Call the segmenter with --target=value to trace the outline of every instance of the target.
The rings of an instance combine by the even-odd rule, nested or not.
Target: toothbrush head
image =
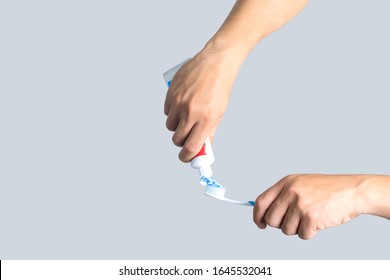
[[[230,199],[225,197],[226,189],[221,185],[214,179],[211,177],[206,177],[202,176],[200,182],[200,183],[206,187],[205,190],[204,194],[206,195],[232,204],[250,206],[254,206],[254,201],[239,201]]]
[[[206,186],[204,194],[211,197],[222,200],[226,199],[225,198],[226,189],[218,183],[215,179],[208,177],[202,177],[200,183],[205,186]]]
[[[211,197],[218,199],[223,200],[225,199],[225,195],[226,189],[222,187],[208,186],[207,185],[204,194]]]

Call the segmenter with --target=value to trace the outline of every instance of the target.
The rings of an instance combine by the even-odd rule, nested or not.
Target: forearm
[[[238,0],[226,20],[214,36],[210,39],[205,48],[206,51],[234,54],[235,58],[238,62],[242,62],[259,41],[281,27],[290,20],[307,4],[308,0]]]
[[[258,41],[282,26],[302,9],[308,0],[237,0],[230,14],[220,28],[201,51],[179,69],[176,74],[168,91],[164,106],[164,112],[167,116],[166,126],[171,131],[175,131],[172,140],[177,146],[182,147],[179,157],[183,162],[189,162],[199,151],[207,138],[212,139],[227,107],[230,93],[237,74],[242,63]]]
[[[379,216],[390,219],[390,176],[376,175],[364,175],[362,181],[360,185],[360,191],[362,200],[362,204],[364,208],[362,210],[363,213]]]

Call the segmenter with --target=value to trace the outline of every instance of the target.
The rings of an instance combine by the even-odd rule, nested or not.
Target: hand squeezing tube
[[[195,169],[199,170],[200,176],[200,182],[205,188],[204,194],[211,197],[234,204],[248,206],[252,206],[255,204],[254,201],[239,201],[230,199],[225,197],[226,189],[221,185],[213,178],[213,174],[211,166],[214,163],[215,159],[214,155],[209,138],[207,138],[204,144],[199,152],[191,161],[191,167]],[[173,67],[167,71],[163,75],[164,79],[168,87],[170,87],[173,78],[175,74],[180,68],[184,64],[190,60],[189,58],[181,63]]]

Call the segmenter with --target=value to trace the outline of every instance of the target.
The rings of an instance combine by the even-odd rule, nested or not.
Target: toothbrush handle
[[[253,201],[240,201],[234,200],[227,198],[223,198],[222,200],[226,202],[227,202],[238,205],[249,206],[254,206],[255,202]]]

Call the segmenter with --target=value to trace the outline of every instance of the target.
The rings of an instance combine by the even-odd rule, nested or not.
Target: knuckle
[[[181,147],[182,145],[182,139],[179,135],[175,133],[172,137],[172,141],[176,146]]]
[[[314,238],[315,233],[308,229],[307,229],[303,230],[304,231],[298,233],[299,238],[303,239],[304,240],[308,240],[312,238],[313,236]]]
[[[164,108],[164,113],[167,117],[169,113],[169,108],[171,108],[167,105],[165,105]]]
[[[301,216],[304,221],[306,221],[307,224],[316,224],[318,220],[320,215],[318,210],[313,209],[309,210],[310,209],[303,209],[305,210],[301,210],[303,214]]]
[[[282,226],[281,229],[281,230],[284,234],[289,236],[292,235],[296,234],[295,232],[290,229],[286,226]]]
[[[272,216],[268,216],[268,214],[265,218],[266,223],[270,226],[273,227],[278,228],[280,226],[279,221],[278,221]]]
[[[272,220],[268,223],[267,224],[272,227],[277,228],[279,228],[279,223],[278,223],[274,220],[270,219]]]
[[[284,226],[283,227],[282,225],[281,230],[285,235],[288,235],[288,229]]]
[[[208,112],[207,114],[206,112],[205,118],[205,122],[208,124],[214,125],[214,124],[218,123],[221,117],[217,114],[213,112]]]
[[[181,104],[181,98],[177,95],[175,95],[171,97],[171,102],[173,106],[177,106]]]
[[[264,197],[263,195],[259,195],[256,199],[255,202],[255,206],[257,207],[261,207],[264,202]]]
[[[300,177],[294,177],[294,179],[290,179],[289,183],[286,185],[285,189],[289,196],[298,201],[300,201],[303,196],[304,198],[305,185],[306,187],[304,180]]]
[[[194,102],[189,102],[184,105],[185,109],[186,112],[188,116],[192,116],[196,115],[199,110],[199,108],[200,106]]]
[[[180,155],[178,156],[181,161],[185,163],[189,162],[191,160],[187,159],[187,156],[182,152],[178,154]]]
[[[312,210],[310,211],[306,214],[306,218],[307,218],[309,222],[316,222],[318,220],[319,216],[319,212],[316,210]]]
[[[298,196],[296,202],[296,209],[300,212],[302,213],[303,212],[307,209],[308,205],[307,201],[301,197]]]
[[[198,149],[196,145],[189,143],[185,143],[182,149],[182,150],[179,155],[179,159],[184,162],[188,162],[198,153]]]
[[[222,115],[218,113],[211,109],[206,108],[200,104],[194,101],[191,101],[181,105],[184,107],[185,114],[190,118],[192,118],[201,119],[205,124],[210,125],[214,125],[218,123],[219,123],[222,118]]]
[[[300,239],[307,240],[308,239],[308,235],[307,235],[306,231],[302,231],[304,232],[299,232],[298,235]]]
[[[304,182],[304,176],[303,176],[299,174],[288,174],[284,179],[286,183],[287,184],[291,186],[299,186],[303,184]]]
[[[286,187],[286,192],[291,201],[300,202],[304,201],[303,200],[302,198],[303,196],[303,191],[301,185],[300,185],[297,183],[293,183],[287,186]]]
[[[297,175],[295,174],[289,174],[285,176],[282,180],[288,182],[294,181],[294,179],[295,179]]]
[[[172,85],[168,88],[167,93],[166,99],[172,101],[170,102],[174,102],[181,94],[180,93],[180,89],[177,88],[173,82]]]
[[[195,155],[198,151],[198,150],[197,146],[191,143],[187,143],[184,147],[184,152],[187,154],[191,155]]]
[[[175,131],[176,128],[168,119],[166,123],[166,127],[169,131],[173,131],[171,132]]]

